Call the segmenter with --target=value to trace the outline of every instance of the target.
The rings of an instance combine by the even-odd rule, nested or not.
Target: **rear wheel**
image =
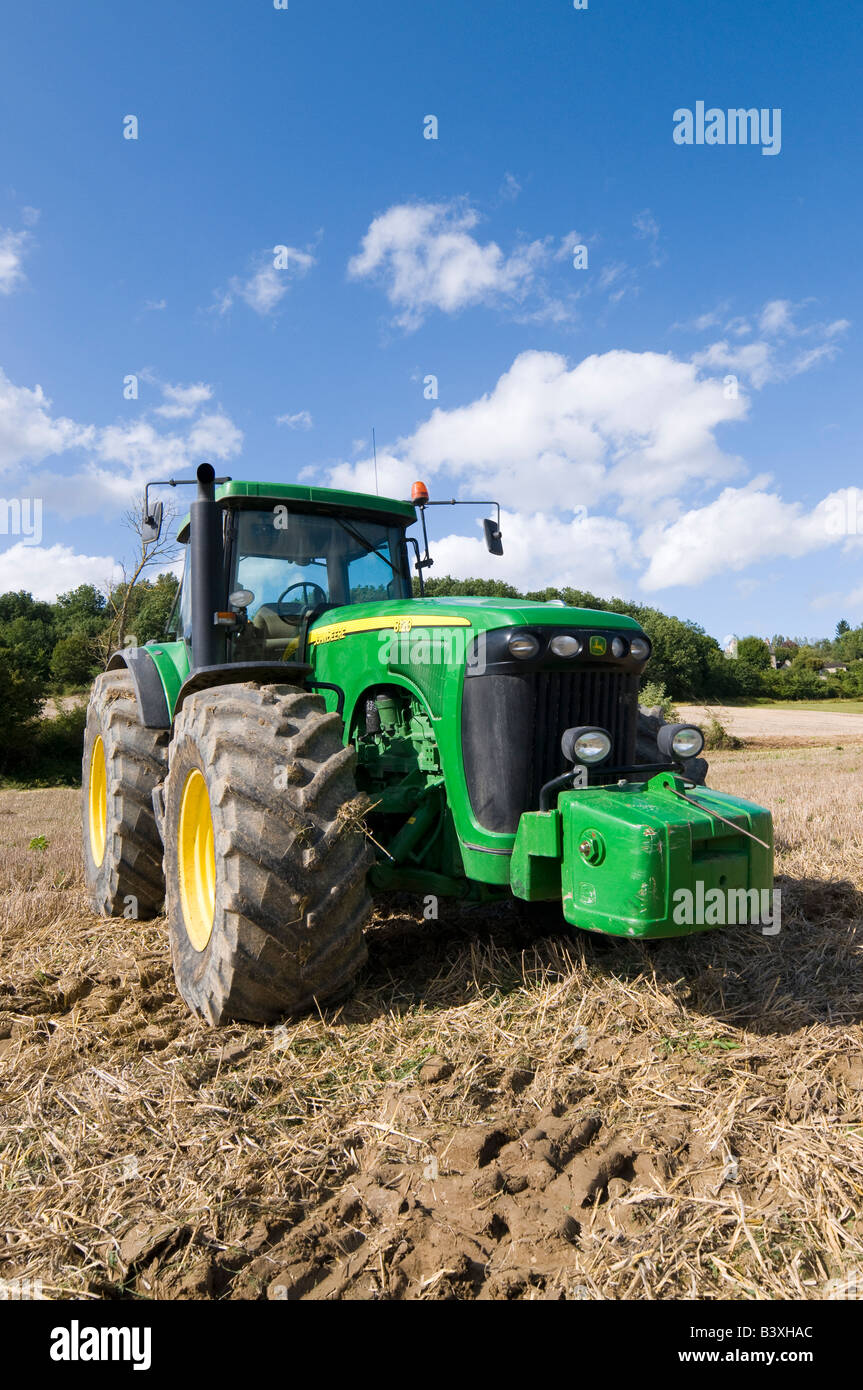
[[[139,721],[137,701],[130,673],[125,669],[106,672],[95,680],[88,706],[82,770],[84,867],[87,892],[91,908],[100,915],[148,918],[159,913],[165,898],[161,842],[152,805],[152,790],[166,776],[168,731],[145,728]]]
[[[346,994],[366,956],[362,930],[372,908],[365,877],[372,858],[360,824],[353,749],[342,746],[342,720],[326,711],[322,698],[294,687],[243,685],[217,687],[189,696],[176,718],[165,790],[165,853],[166,893],[174,968],[179,990],[192,1009],[214,1026],[232,1019],[269,1022]]]

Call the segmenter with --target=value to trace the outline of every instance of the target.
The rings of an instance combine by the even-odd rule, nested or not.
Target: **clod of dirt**
[[[481,1125],[458,1132],[447,1146],[442,1156],[448,1168],[464,1173],[473,1168],[481,1168],[491,1162],[514,1135],[499,1129]]]
[[[373,1183],[363,1189],[361,1193],[362,1204],[373,1218],[382,1223],[392,1223],[399,1214],[405,1205],[404,1199],[400,1192]]]
[[[419,1080],[424,1083],[431,1084],[447,1079],[454,1071],[454,1065],[443,1056],[437,1054],[430,1057],[424,1062],[419,1071]]]
[[[154,1226],[135,1224],[121,1239],[119,1247],[120,1260],[128,1270],[146,1263],[156,1255],[163,1251],[169,1244],[173,1247],[189,1236],[189,1226],[178,1226],[174,1223],[165,1223]]]

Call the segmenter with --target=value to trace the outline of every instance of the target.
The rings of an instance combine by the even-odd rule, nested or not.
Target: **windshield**
[[[251,620],[264,608],[284,620],[298,619],[306,609],[325,603],[335,605],[411,597],[411,588],[403,528],[372,520],[296,511],[280,507],[263,510],[242,510],[237,513],[231,592],[244,588],[255,595],[246,608]]]

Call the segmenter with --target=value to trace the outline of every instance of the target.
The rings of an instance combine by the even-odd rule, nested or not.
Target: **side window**
[[[393,586],[394,572],[392,566],[379,551],[373,551],[355,558],[349,562],[348,568],[349,584],[349,603],[355,603],[383,600],[393,597]]]

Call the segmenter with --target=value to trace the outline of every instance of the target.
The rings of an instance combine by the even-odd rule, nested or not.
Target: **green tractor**
[[[327,489],[217,479],[209,463],[197,469],[197,495],[177,536],[187,546],[184,575],[165,639],[117,651],[94,684],[88,710],[83,763],[84,859],[90,905],[101,915],[149,918],[166,909],[177,985],[190,1007],[214,1026],[233,1019],[267,1022],[346,995],[366,957],[363,936],[374,889],[483,901],[512,896],[530,903],[557,903],[570,926],[630,938],[678,936],[710,924],[684,920],[674,907],[682,891],[767,891],[773,883],[770,813],[752,803],[697,786],[701,733],[690,726],[663,725],[637,763],[639,683],[651,643],[635,620],[623,615],[523,600],[413,597],[411,545],[420,582],[428,564],[427,490],[416,483],[411,502]],[[499,510],[483,523],[489,550],[502,555]],[[147,490],[144,525],[151,541],[163,525],[161,504],[151,507]],[[406,531],[420,519],[424,546]]]

